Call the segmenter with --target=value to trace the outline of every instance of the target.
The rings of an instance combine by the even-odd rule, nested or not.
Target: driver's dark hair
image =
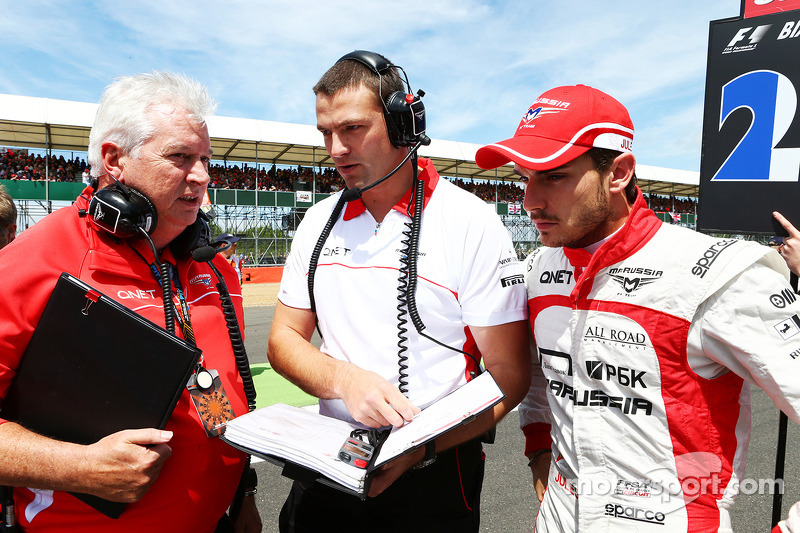
[[[596,170],[602,173],[608,171],[616,158],[624,152],[615,150],[600,148],[592,148],[586,152],[591,159],[594,165]],[[638,182],[635,172],[625,190],[626,198],[631,205],[635,202],[637,196],[636,187]]]

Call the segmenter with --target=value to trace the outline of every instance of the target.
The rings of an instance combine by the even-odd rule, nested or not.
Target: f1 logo
[[[741,28],[735,35],[728,45],[729,48],[732,47],[743,40],[750,34],[748,44],[755,44],[760,41],[772,25],[762,25],[755,28],[751,27]]]

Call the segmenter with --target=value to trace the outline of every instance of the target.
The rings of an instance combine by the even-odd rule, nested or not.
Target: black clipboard
[[[55,439],[89,445],[122,429],[164,428],[172,413],[202,352],[163,328],[137,314],[68,273],[62,273],[49,300],[0,409],[0,417],[16,422],[35,432]],[[111,518],[118,518],[126,505],[85,494],[72,494]]]

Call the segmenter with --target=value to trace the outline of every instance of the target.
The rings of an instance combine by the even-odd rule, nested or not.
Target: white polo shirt
[[[420,159],[421,177],[425,182],[425,202],[419,239],[417,305],[427,335],[447,345],[481,357],[467,326],[493,326],[528,318],[522,266],[517,259],[509,234],[490,204],[440,178],[430,160]],[[379,225],[359,200],[348,203],[324,245],[316,272],[314,292],[319,327],[323,337],[322,352],[379,374],[397,385],[399,378],[398,353],[398,284],[405,231],[411,220],[406,213],[410,191]],[[405,315],[409,399],[421,409],[465,383],[475,364],[467,356],[436,344],[418,334],[409,316]],[[339,197],[339,193],[310,208],[296,232],[281,283],[279,300],[289,307],[310,309],[307,279],[311,253]],[[341,419],[352,420],[341,400],[320,400],[320,412]]]

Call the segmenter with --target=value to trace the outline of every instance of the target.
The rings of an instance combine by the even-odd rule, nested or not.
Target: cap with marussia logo
[[[541,95],[526,112],[512,138],[480,148],[476,154],[476,164],[485,169],[496,168],[511,161],[523,167],[535,170],[549,170],[565,164],[594,147],[602,148],[631,153],[634,129],[627,110],[620,102],[605,93],[585,85],[555,87]]]

